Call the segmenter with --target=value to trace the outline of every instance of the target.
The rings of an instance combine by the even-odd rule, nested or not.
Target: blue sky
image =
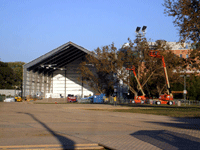
[[[134,39],[136,35],[135,30],[137,26],[143,27],[143,25],[147,26],[146,35],[148,40],[154,41],[161,39],[174,42],[179,40],[178,32],[173,24],[173,18],[169,17],[164,14],[164,7],[162,6],[163,0],[0,0],[0,61],[7,62],[22,61],[27,63],[69,41],[71,41],[91,51],[101,46],[110,45],[113,41],[118,49],[123,44],[127,42],[127,38]]]

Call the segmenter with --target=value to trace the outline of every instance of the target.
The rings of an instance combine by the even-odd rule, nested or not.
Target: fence
[[[199,105],[200,107],[200,101],[198,100],[190,100],[178,99],[174,99],[175,104],[177,105],[179,100],[181,103],[181,104],[185,105],[183,104],[188,105]],[[127,104],[133,102],[131,101],[135,99],[126,99],[120,98],[122,99],[118,99],[118,102],[122,104]],[[152,99],[150,100],[152,104],[155,104],[155,101],[159,99]],[[112,103],[112,101],[109,102]]]
[[[200,101],[198,100],[188,100],[180,99],[176,99],[174,100],[176,104],[177,104],[179,100],[182,104],[189,105],[200,105]]]

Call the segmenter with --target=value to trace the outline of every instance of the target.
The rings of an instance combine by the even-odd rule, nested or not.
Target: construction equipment
[[[22,95],[20,91],[19,93],[15,95],[15,102],[22,102],[22,98],[21,95]]]
[[[167,72],[166,65],[164,60],[164,56],[162,56],[158,50],[152,50],[149,52],[149,56],[156,58],[162,59],[163,66],[165,75],[166,82],[167,88],[167,93],[159,96],[159,101],[156,102],[157,105],[164,104],[172,105],[173,103],[173,97],[170,87],[170,85]]]
[[[16,102],[22,102],[22,98],[20,96],[16,96],[15,99]]]
[[[135,71],[135,67],[133,64],[132,68],[127,68],[127,70],[132,70],[135,78],[139,86],[139,90],[143,93],[142,94],[141,96],[135,96],[133,101],[131,102],[134,103],[144,104],[144,103],[146,100],[145,94],[140,83],[138,77],[137,79],[137,75]]]

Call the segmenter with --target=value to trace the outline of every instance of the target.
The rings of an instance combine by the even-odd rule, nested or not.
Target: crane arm
[[[149,53],[149,56],[156,58],[158,58],[162,59],[163,66],[164,70],[165,77],[167,86],[167,91],[170,96],[172,96],[172,94],[169,81],[168,76],[168,75],[165,62],[164,57],[165,56],[160,55],[159,51],[155,50],[151,50]]]
[[[140,83],[138,77],[137,79],[137,75],[135,71],[135,66],[133,64],[132,68],[127,68],[127,70],[132,70],[134,75],[134,77],[135,77],[141,91],[143,96],[145,96],[145,94]]]

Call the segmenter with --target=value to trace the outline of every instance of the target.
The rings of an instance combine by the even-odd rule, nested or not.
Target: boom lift
[[[169,81],[167,72],[166,65],[164,60],[164,56],[162,56],[158,50],[152,50],[149,52],[149,56],[156,58],[158,58],[162,59],[163,66],[165,75],[166,82],[167,88],[167,94],[161,95],[159,97],[159,101],[156,102],[157,105],[164,104],[172,105],[173,103],[173,96],[171,90]]]
[[[142,95],[143,96],[136,96],[134,97],[134,101],[131,102],[134,103],[144,104],[144,103],[146,99],[145,94],[140,83],[138,78],[137,77],[135,70],[135,66],[133,64],[132,68],[127,68],[127,70],[132,70],[135,78],[139,86],[140,91],[141,89]]]

